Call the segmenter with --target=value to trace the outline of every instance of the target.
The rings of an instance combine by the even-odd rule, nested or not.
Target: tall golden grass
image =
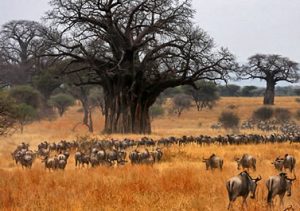
[[[270,163],[275,157],[286,153],[293,154],[300,161],[300,144],[278,144],[231,146],[220,146],[214,145],[201,147],[193,144],[179,147],[175,146],[163,149],[164,153],[163,161],[153,166],[133,166],[129,164],[122,167],[107,167],[76,169],[74,165],[74,160],[72,155],[65,171],[47,172],[39,160],[36,160],[31,170],[26,169],[16,166],[10,157],[10,153],[18,143],[24,141],[30,143],[34,147],[43,140],[56,141],[63,139],[73,140],[78,136],[88,135],[87,128],[80,126],[73,132],[74,125],[81,120],[82,114],[77,112],[78,107],[74,107],[68,111],[65,116],[52,122],[44,121],[34,123],[26,127],[24,134],[17,133],[11,137],[0,138],[0,210],[172,210],[226,210],[228,199],[225,184],[226,180],[239,173],[233,156],[239,156],[245,153],[253,154],[257,159],[257,172],[251,171],[251,175],[256,176],[260,175],[264,178],[259,183],[256,200],[248,199],[248,210],[268,210],[266,199],[267,190],[264,183],[269,176],[278,174]],[[223,98],[213,110],[205,110],[198,112],[193,109],[183,113],[181,118],[167,116],[153,121],[153,138],[169,136],[196,135],[205,134],[210,135],[225,134],[227,131],[214,131],[210,129],[210,125],[217,121],[219,115],[228,105],[233,104],[239,107],[235,110],[243,120],[249,118],[253,110],[262,104],[262,98]],[[201,157],[208,157],[212,152],[224,158],[224,171],[206,171]],[[300,183],[297,179],[292,188],[292,197],[285,197],[285,207],[292,205],[295,210],[300,210]],[[285,107],[295,112],[298,106],[293,97],[277,97],[276,106]],[[99,132],[103,127],[103,118],[97,112],[94,117],[97,132],[92,136],[106,137]],[[136,139],[141,136],[135,135],[120,135],[116,134],[105,138],[113,137],[118,138],[128,137]],[[234,210],[242,210],[240,198],[234,205]],[[275,210],[284,210],[279,207],[279,200],[275,199]],[[296,176],[300,179],[299,164],[296,164]],[[241,131],[248,133],[260,131]]]

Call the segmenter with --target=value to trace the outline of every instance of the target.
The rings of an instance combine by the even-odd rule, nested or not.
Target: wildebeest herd
[[[193,143],[201,146],[213,144],[223,145],[238,144],[260,144],[265,143],[300,142],[300,136],[294,136],[278,134],[262,135],[248,134],[250,135],[232,135],[211,137],[202,135],[197,137],[189,136],[184,136],[180,138],[171,137],[167,138],[162,138],[156,141],[150,138],[145,137],[139,140],[123,139],[125,140],[102,140],[68,141],[63,140],[57,143],[49,143],[45,141],[39,144],[36,151],[29,149],[29,144],[22,143],[16,147],[11,157],[15,160],[16,164],[20,163],[22,167],[31,168],[33,161],[39,157],[47,170],[65,169],[72,151],[74,153],[75,167],[83,167],[88,164],[94,167],[102,165],[108,166],[119,165],[125,165],[129,160],[132,165],[137,164],[153,164],[161,161],[163,154],[163,148],[173,145],[181,146],[186,144]],[[251,192],[254,199],[257,185],[262,178],[260,176],[254,179],[249,174],[250,169],[256,171],[256,157],[245,153],[241,158],[233,157],[237,164],[237,169],[243,169],[244,171],[228,180],[226,186],[229,198],[229,202],[228,209],[232,207],[232,204],[240,195],[243,199],[243,205],[246,205],[246,199]],[[273,162],[269,162],[280,172],[277,176],[272,176],[265,182],[268,190],[267,201],[272,206],[272,199],[279,194],[282,206],[285,193],[290,197],[292,182],[296,179],[295,172],[296,159],[292,155],[286,154],[283,158],[276,157]],[[202,158],[207,170],[219,169],[222,170],[224,162],[219,156],[213,154],[208,158]],[[290,179],[284,171],[288,170],[294,173],[294,177]]]

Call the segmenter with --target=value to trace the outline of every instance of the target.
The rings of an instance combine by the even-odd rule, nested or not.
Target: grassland
[[[80,106],[75,106],[67,112],[65,116],[54,121],[42,121],[34,123],[26,127],[24,134],[17,133],[11,137],[0,138],[0,210],[225,210],[228,202],[225,184],[227,179],[239,173],[233,158],[247,152],[257,157],[257,172],[250,172],[254,176],[260,175],[264,178],[260,182],[257,192],[257,196],[255,200],[248,199],[248,210],[268,210],[266,203],[266,194],[265,180],[271,175],[277,174],[270,163],[272,159],[279,155],[287,153],[293,154],[299,160],[296,169],[296,176],[300,178],[299,170],[300,154],[300,144],[290,144],[230,146],[211,146],[201,147],[194,145],[190,145],[182,147],[174,146],[170,148],[164,148],[164,157],[162,162],[153,166],[133,166],[129,164],[123,167],[84,169],[75,169],[72,156],[65,171],[51,172],[46,172],[39,159],[35,162],[32,170],[24,170],[16,166],[10,157],[10,153],[17,144],[23,141],[29,143],[34,147],[43,140],[56,141],[63,139],[73,140],[78,136],[88,135],[86,127],[79,126],[73,131],[74,125],[81,121],[82,114],[77,112]],[[205,134],[209,135],[226,134],[224,130],[216,131],[210,129],[210,125],[217,121],[219,114],[231,104],[238,106],[236,110],[242,120],[249,118],[253,110],[261,105],[262,98],[223,98],[213,110],[205,110],[198,112],[194,109],[184,112],[181,118],[173,116],[166,116],[153,121],[153,138],[170,136],[195,135]],[[205,166],[201,161],[203,156],[208,157],[212,152],[224,158],[224,168],[222,172],[218,171],[211,172],[205,170]],[[285,198],[285,207],[292,205],[295,210],[300,210],[300,182],[298,179],[293,186],[291,198]],[[293,97],[277,97],[276,106],[285,107],[294,112],[299,108]],[[96,131],[101,131],[103,127],[103,117],[97,112],[94,116]],[[141,136],[134,135],[119,135],[105,136],[97,132],[92,135],[107,138],[114,137],[119,138],[128,137],[137,139]],[[241,202],[239,199],[234,206],[236,210],[241,210]],[[275,210],[280,210],[277,198]],[[247,133],[256,133],[260,131],[241,131]]]

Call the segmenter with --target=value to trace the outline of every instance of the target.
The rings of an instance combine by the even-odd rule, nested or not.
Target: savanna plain
[[[256,199],[247,199],[248,205],[247,210],[269,210],[266,200],[267,192],[265,182],[269,176],[278,174],[271,163],[274,158],[288,153],[294,155],[298,162],[296,166],[296,175],[298,179],[294,183],[292,189],[292,196],[284,198],[285,203],[284,208],[279,206],[279,198],[276,197],[274,210],[283,210],[288,207],[294,210],[300,210],[300,144],[293,143],[273,144],[220,146],[219,145],[201,146],[194,144],[189,144],[185,146],[177,146],[163,147],[163,156],[162,161],[151,166],[145,165],[132,165],[128,163],[124,166],[75,168],[74,159],[74,153],[72,153],[65,171],[47,171],[39,158],[35,160],[32,169],[23,169],[12,160],[10,153],[22,142],[30,143],[30,148],[36,149],[37,145],[42,141],[57,142],[63,139],[72,141],[81,136],[96,137],[100,139],[107,139],[114,138],[118,139],[127,138],[138,139],[142,137],[137,135],[103,135],[99,132],[103,129],[104,120],[98,111],[93,116],[96,132],[90,135],[84,126],[73,127],[82,120],[82,113],[78,112],[80,105],[73,107],[61,118],[51,121],[42,121],[26,126],[23,134],[18,132],[11,136],[0,138],[0,210],[217,210],[227,210],[228,198],[225,183],[231,177],[240,173],[234,160],[234,156],[240,156],[244,153],[253,154],[257,159],[257,171],[250,171],[250,175],[254,177],[261,175],[263,179],[258,184]],[[221,112],[228,109],[228,105],[236,105],[235,111],[240,117],[242,121],[248,119],[256,108],[261,106],[262,98],[239,98],[229,97],[222,98],[212,110],[204,110],[199,112],[194,108],[184,112],[180,118],[167,115],[153,120],[152,125],[153,134],[150,136],[154,139],[172,136],[180,137],[184,135],[190,136],[207,135],[213,136],[228,134],[226,130],[214,130],[210,128],[211,124],[217,122]],[[223,170],[207,171],[202,161],[202,157],[209,157],[213,152],[225,160]],[[294,114],[299,107],[294,97],[277,97],[275,106],[287,108]],[[242,200],[238,199],[233,206],[233,210],[242,210]],[[257,130],[241,130],[240,133],[251,133],[268,134]]]

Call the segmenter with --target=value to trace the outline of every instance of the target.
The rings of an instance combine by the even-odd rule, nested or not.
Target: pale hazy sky
[[[228,47],[231,52],[235,54],[239,62],[245,62],[248,57],[256,53],[274,53],[286,56],[295,61],[300,63],[300,0],[193,0],[193,6],[196,11],[195,21],[198,25],[209,33],[215,40],[218,46]],[[10,20],[24,19],[33,20],[39,20],[42,15],[49,9],[48,0],[0,0],[0,26]],[[251,81],[246,81],[242,84],[251,84]],[[263,85],[263,83],[254,82],[258,85]]]

